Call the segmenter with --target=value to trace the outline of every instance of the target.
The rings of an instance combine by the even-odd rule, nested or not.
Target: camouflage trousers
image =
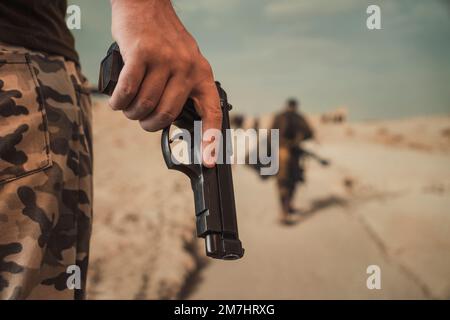
[[[75,64],[57,56],[52,56],[0,43],[0,299],[80,299],[84,297],[92,219],[92,161],[90,97],[86,88],[86,81]],[[68,288],[68,283],[80,289]],[[72,276],[79,276],[78,282],[75,277],[71,283]]]

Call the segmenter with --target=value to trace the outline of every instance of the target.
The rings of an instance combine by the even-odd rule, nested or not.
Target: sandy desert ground
[[[298,191],[295,202],[300,211],[292,226],[282,226],[276,221],[279,213],[274,180],[263,181],[245,166],[234,166],[234,177],[241,238],[246,249],[246,256],[240,261],[212,261],[204,258],[203,243],[194,238],[193,200],[188,180],[181,173],[168,171],[164,165],[159,146],[159,135],[142,132],[138,124],[126,120],[121,114],[110,111],[102,101],[97,101],[94,110],[95,168],[95,214],[89,281],[89,299],[163,299],[178,298],[201,299],[351,299],[450,298],[450,116],[337,124],[321,124],[317,117],[310,118],[318,134],[318,143],[308,143],[308,148],[331,160],[332,164],[325,168],[311,160],[307,162],[307,184]],[[368,265],[378,265],[381,269],[381,290],[369,290],[366,286]]]

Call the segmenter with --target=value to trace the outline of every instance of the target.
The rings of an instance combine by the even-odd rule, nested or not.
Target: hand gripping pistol
[[[245,252],[239,238],[231,166],[224,161],[213,168],[207,168],[193,161],[188,164],[181,164],[173,160],[171,147],[170,126],[162,130],[161,145],[164,160],[169,169],[181,171],[189,177],[194,195],[197,236],[205,239],[206,252],[207,256],[218,259],[233,260],[241,258]],[[114,42],[109,49],[107,55],[101,63],[99,82],[99,91],[111,96],[118,81],[120,72],[124,64],[118,45]],[[222,128],[222,140],[220,144],[220,152],[226,156],[231,156],[232,152],[231,147],[231,137],[228,129],[230,128],[229,113],[231,106],[228,102],[226,93],[221,87],[220,83],[216,82],[217,88],[220,98],[220,102],[223,115]],[[188,99],[181,113],[174,122],[178,128],[188,130],[192,137],[194,130],[194,121],[201,120],[194,107],[193,101]],[[191,147],[190,156],[191,160],[199,151],[193,149],[198,145],[194,143]]]

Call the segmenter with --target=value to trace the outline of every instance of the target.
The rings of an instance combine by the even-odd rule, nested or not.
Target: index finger
[[[138,92],[146,71],[146,67],[142,62],[137,59],[132,59],[132,58],[126,61],[122,70],[120,73],[117,85],[109,101],[110,107],[114,110],[123,110],[127,108],[136,96]]]
[[[218,91],[214,81],[209,81],[203,84],[195,90],[195,94],[191,96],[194,102],[196,109],[202,120],[202,147],[204,151],[207,147],[210,150],[218,147],[218,141],[210,139],[215,135],[208,134],[204,134],[210,130],[222,130],[222,113]],[[212,167],[215,165],[218,152],[215,152],[215,156],[211,158],[211,155],[203,153],[203,161],[206,167]]]

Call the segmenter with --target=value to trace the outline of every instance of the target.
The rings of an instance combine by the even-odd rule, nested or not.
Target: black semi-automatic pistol
[[[233,260],[241,258],[244,254],[244,250],[239,239],[231,166],[224,160],[232,154],[231,137],[228,129],[230,128],[229,113],[231,106],[228,102],[226,93],[221,87],[220,83],[216,82],[223,116],[222,127],[222,140],[220,144],[220,152],[224,158],[223,164],[218,164],[212,168],[203,167],[198,161],[192,161],[199,150],[193,150],[198,145],[192,142],[191,147],[189,164],[181,164],[174,160],[172,156],[170,135],[170,126],[164,129],[162,133],[161,142],[163,157],[168,168],[180,171],[187,175],[190,179],[194,195],[197,232],[197,236],[205,239],[206,251],[207,256],[218,259]],[[100,92],[111,96],[118,81],[120,72],[124,64],[117,44],[113,43],[109,49],[107,55],[102,61],[100,70],[99,87]],[[192,136],[194,129],[194,121],[201,121],[200,117],[196,111],[192,100],[188,99],[181,113],[173,123],[179,128],[187,130]]]

